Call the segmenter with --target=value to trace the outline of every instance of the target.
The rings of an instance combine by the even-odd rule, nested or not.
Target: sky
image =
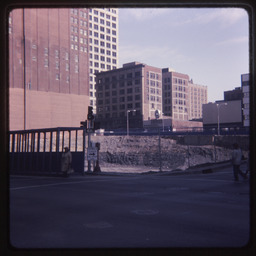
[[[246,10],[239,8],[154,8],[149,9],[143,8],[119,8],[119,68],[125,63],[136,61],[152,66],[162,68],[172,68],[177,72],[189,75],[190,79],[193,79],[194,84],[206,85],[208,88],[208,102],[212,102],[224,99],[224,92],[241,86],[241,74],[249,73],[249,19]]]

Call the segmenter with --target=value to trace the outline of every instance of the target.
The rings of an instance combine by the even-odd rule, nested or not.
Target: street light
[[[220,135],[220,127],[219,116],[219,112],[220,106],[227,105],[227,103],[222,103],[218,104],[219,103],[216,104],[217,108],[217,115],[218,121],[217,119],[218,123],[218,135]]]
[[[129,136],[129,112],[134,112],[137,110],[127,110],[127,136]]]

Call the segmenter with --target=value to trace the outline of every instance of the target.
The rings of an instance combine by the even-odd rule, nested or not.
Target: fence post
[[[187,135],[187,148],[188,162],[188,168],[190,168],[190,157],[189,146],[188,133]],[[186,137],[183,138],[186,139]]]
[[[83,156],[84,160],[83,158],[84,162],[84,166],[83,173],[82,172],[83,176],[86,171],[86,130],[87,129],[83,128]]]
[[[162,164],[161,149],[161,139],[160,132],[160,128],[158,128],[159,141],[158,145],[159,143],[159,166],[160,164],[159,169],[161,173],[162,170]]]
[[[213,139],[214,153],[214,161],[216,164],[217,159],[216,152],[215,137],[215,135],[213,135]]]

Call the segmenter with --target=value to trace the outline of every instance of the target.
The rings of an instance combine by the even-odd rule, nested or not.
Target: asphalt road
[[[10,177],[10,241],[13,246],[19,248],[142,248],[155,247],[159,248],[196,247],[230,247],[235,248],[245,246],[249,240],[250,224],[250,204],[249,181],[234,182],[231,168],[227,168],[218,172],[205,174],[180,175],[176,176],[153,174],[119,175],[75,176],[67,178],[49,177],[14,176]]]

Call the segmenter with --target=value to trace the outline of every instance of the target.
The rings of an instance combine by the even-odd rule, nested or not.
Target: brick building
[[[117,69],[96,74],[97,106],[97,119],[101,122],[101,126],[107,129],[120,128],[126,128],[127,115],[129,115],[130,128],[136,128],[143,127],[143,121],[153,119],[155,118],[155,111],[158,110],[162,111],[162,71],[161,69],[137,62],[124,64],[122,68]]]
[[[188,81],[189,99],[189,120],[197,119],[202,119],[203,117],[203,113],[202,106],[208,102],[207,86],[202,85],[194,84],[192,79]]]
[[[162,70],[163,74],[163,109],[164,115],[169,116],[176,120],[189,120],[189,95],[188,86],[189,76],[185,74],[178,73],[173,71],[168,68],[166,68]]]
[[[189,120],[202,118],[202,105],[207,103],[207,86],[200,85],[194,84],[192,79],[190,80],[188,75],[180,73],[174,71],[169,68],[165,68],[162,70],[163,74],[163,111],[165,116],[171,116],[173,120],[187,121]]]

